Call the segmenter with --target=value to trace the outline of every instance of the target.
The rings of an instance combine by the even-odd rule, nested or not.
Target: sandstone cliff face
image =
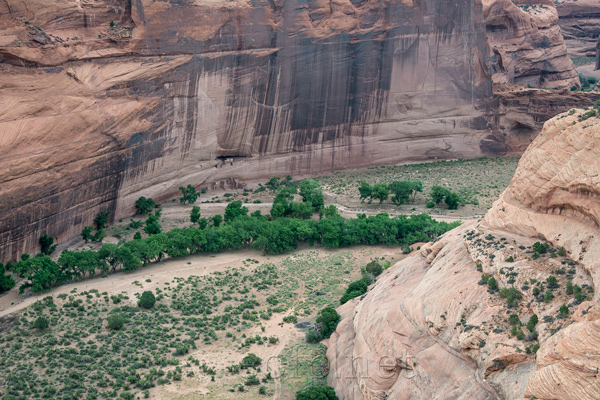
[[[325,171],[345,167],[423,159],[469,157],[522,151],[555,109],[547,108],[531,118],[525,103],[543,104],[520,96],[523,112],[510,112],[500,106],[514,100],[492,95],[484,14],[480,1],[460,0],[442,4],[436,0],[307,1],[225,0],[85,0],[77,1],[7,0],[0,3],[0,182],[0,260],[37,250],[38,237],[45,233],[63,241],[78,235],[99,211],[111,210],[111,219],[132,215],[134,201],[141,196],[164,200],[176,194],[180,185],[222,182],[235,187],[243,179]],[[573,83],[554,55],[560,46],[554,46],[536,55],[536,63],[547,55],[553,57],[543,86]],[[571,106],[566,100],[558,112]]]
[[[523,1],[515,0],[484,0],[484,11],[486,30],[492,53],[494,73],[493,77],[494,83],[513,83],[531,87],[554,88],[568,88],[579,85],[579,80],[571,60],[567,55],[567,51],[558,22],[558,13],[552,1],[548,0]]]
[[[387,270],[366,295],[341,307],[342,320],[329,342],[328,355],[331,371],[328,380],[342,399],[523,399],[533,397],[539,399],[592,399],[599,393],[597,373],[600,363],[600,313],[597,301],[600,278],[598,226],[600,182],[597,159],[600,155],[600,120],[595,118],[579,122],[580,111],[572,115],[564,114],[546,123],[544,130],[525,153],[510,186],[482,221],[463,225]],[[510,334],[511,326],[507,320],[510,313],[516,313],[524,324],[534,313],[539,317],[537,341],[518,340]],[[508,308],[506,301],[479,281],[483,273],[493,276],[501,287],[514,287],[523,295],[517,307]],[[554,248],[563,247],[568,251],[569,260],[549,257],[531,258],[530,245],[537,240],[547,240]],[[546,303],[533,293],[532,286],[547,290],[541,283],[550,275],[558,276],[559,289],[554,291],[555,298]],[[564,290],[568,279],[583,288],[590,301],[576,302]],[[565,318],[558,317],[561,304],[568,304],[570,314]],[[535,359],[530,352],[536,342],[542,345]],[[566,276],[557,272],[569,264]]]
[[[600,3],[594,0],[561,0],[556,6],[560,17],[559,22],[569,53],[570,57],[596,57],[595,45],[600,35]]]

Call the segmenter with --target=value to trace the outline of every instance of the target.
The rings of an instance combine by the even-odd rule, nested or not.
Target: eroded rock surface
[[[495,83],[514,83],[531,87],[554,88],[570,88],[574,86],[579,86],[579,80],[571,60],[567,55],[567,51],[558,22],[558,12],[551,0],[484,0],[484,12],[487,35],[493,55],[493,66],[494,70],[493,79]]]
[[[38,251],[38,238],[45,233],[62,242],[77,236],[99,211],[109,211],[115,220],[132,215],[136,198],[143,196],[162,201],[177,194],[179,185],[204,186],[279,175],[312,173],[379,163],[517,153],[523,150],[550,116],[582,102],[579,97],[566,97],[563,101],[529,98],[527,94],[493,94],[486,29],[490,15],[479,0],[440,1],[436,0],[311,1],[221,0],[55,0],[7,0],[0,3],[0,259],[15,258],[22,253]],[[529,64],[528,72],[542,87],[570,87],[573,78],[562,59],[552,11],[543,12],[548,33],[542,33],[539,20],[518,10],[518,23],[524,21],[503,51],[515,60],[503,65],[507,81],[522,81],[523,73],[513,72]],[[525,34],[540,40],[550,39],[550,47],[528,53],[517,49]],[[515,11],[515,7],[498,0],[500,10]],[[510,111],[503,105],[519,102],[519,111]]]
[[[600,313],[597,301],[600,278],[598,226],[600,183],[597,159],[600,155],[600,119],[583,117],[587,109],[570,114],[563,114],[546,123],[543,131],[524,154],[511,184],[482,221],[465,224],[387,270],[362,298],[353,300],[340,308],[341,322],[329,341],[328,356],[331,370],[328,380],[342,399],[529,399],[592,399],[597,395],[600,352]],[[512,305],[485,281],[494,277],[499,288],[514,288],[521,297]],[[537,254],[531,247],[536,241],[549,244],[549,253]],[[576,298],[565,290],[568,282],[581,290],[581,296]],[[539,320],[532,332],[524,326],[535,313]],[[516,314],[520,322],[513,327],[509,314]],[[565,316],[558,311],[564,303],[569,311]],[[556,287],[546,279],[551,276],[557,278]],[[523,331],[521,339],[510,332]]]
[[[595,45],[600,35],[600,3],[595,0],[560,0],[556,6],[560,17],[559,22],[569,53],[570,57],[596,57]]]

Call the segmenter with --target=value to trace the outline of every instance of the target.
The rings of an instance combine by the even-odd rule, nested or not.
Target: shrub
[[[258,377],[254,374],[253,374],[249,376],[248,376],[245,382],[246,387],[247,386],[254,385],[259,385],[260,383],[260,381]]]
[[[505,298],[509,307],[515,307],[519,304],[518,303],[522,296],[520,292],[516,289],[514,287],[508,288],[504,287],[501,291],[500,289],[499,295],[501,298]]]
[[[426,208],[434,208],[435,204],[433,201],[427,201],[426,204]]]
[[[144,291],[141,296],[138,302],[138,306],[144,308],[149,309],[153,307],[156,301],[156,299],[154,295],[151,291]]]
[[[560,311],[561,316],[565,318],[568,317],[569,313],[569,311],[568,307],[564,304],[560,307],[559,313]]]
[[[309,329],[306,333],[306,341],[309,343],[316,343],[320,342],[323,338],[321,331],[314,329]]]
[[[544,299],[543,299],[545,303],[549,303],[554,297],[553,293],[551,291],[547,291],[544,296]]]
[[[522,340],[526,337],[525,336],[524,332],[520,329],[517,332],[516,337],[518,340]]]
[[[553,288],[558,287],[558,283],[556,277],[552,276],[549,276],[546,280],[547,284],[549,288]]]
[[[288,323],[294,323],[294,324],[298,322],[297,316],[293,315],[291,315],[289,316],[283,317],[283,322]]]
[[[376,261],[373,260],[366,265],[365,270],[366,272],[371,274],[375,277],[379,276],[383,271],[383,266]]]
[[[262,359],[254,354],[253,353],[249,353],[248,355],[244,357],[240,365],[242,369],[253,368],[254,368],[262,363]]]
[[[492,277],[488,279],[488,288],[491,290],[498,290],[498,287],[496,279],[493,277]]]
[[[125,318],[122,314],[116,313],[118,314],[113,314],[107,317],[107,327],[112,330],[119,330],[124,326],[125,322]]]
[[[345,294],[343,296],[340,300],[340,304],[344,304],[348,301],[365,293],[366,293],[368,286],[366,279],[364,277],[359,280],[351,283],[346,290]]]
[[[540,253],[538,254],[543,254],[547,252],[549,248],[549,246],[547,243],[535,242],[533,245],[533,249],[534,251]]]
[[[262,395],[266,395],[267,393],[267,387],[263,385],[261,385],[258,390],[258,393]]]
[[[339,400],[333,388],[329,386],[314,386],[307,389],[296,392],[296,400]]]
[[[573,285],[571,281],[568,281],[566,287],[566,293],[567,295],[571,295],[575,292],[574,291]]]
[[[35,328],[41,330],[47,329],[49,325],[48,320],[44,317],[40,316],[34,321],[33,326]]]
[[[508,320],[510,325],[516,325],[520,324],[520,320],[518,315],[513,313],[513,314],[510,315]]]

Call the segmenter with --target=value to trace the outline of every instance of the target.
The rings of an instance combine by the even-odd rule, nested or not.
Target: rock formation
[[[465,224],[388,269],[362,298],[355,299],[340,308],[341,322],[329,341],[327,354],[331,370],[328,380],[342,399],[566,399],[593,399],[599,392],[598,369],[600,365],[600,306],[597,302],[600,285],[600,240],[598,236],[600,212],[600,173],[597,159],[600,155],[600,118],[585,119],[585,109],[551,119],[523,156],[511,184],[482,221]],[[500,288],[514,288],[521,297],[511,304],[507,292],[493,290],[492,277]],[[530,247],[537,241],[549,243],[550,252],[540,254]],[[534,314],[539,318],[534,335],[525,325]],[[578,299],[565,290],[569,281],[582,292]],[[508,317],[514,313],[523,325],[513,329]],[[569,312],[561,314],[559,309],[565,303]],[[557,277],[557,284],[546,278],[550,276]]]
[[[486,0],[486,14],[479,0],[457,0],[442,4],[437,0],[308,1],[224,0],[75,0],[7,0],[0,3],[0,236],[0,259],[14,258],[23,252],[36,252],[38,239],[44,232],[62,242],[77,236],[99,211],[111,211],[111,220],[131,216],[135,199],[143,195],[161,201],[176,195],[180,185],[208,186],[216,182],[239,182],[246,179],[278,175],[312,173],[353,166],[439,158],[473,157],[522,151],[550,116],[582,101],[579,97],[547,100],[559,92],[543,92],[540,101],[525,94],[493,95],[485,30],[496,10],[519,11],[517,22],[530,24],[511,31],[510,44],[498,51],[506,58],[501,72],[508,81],[534,81],[545,87],[571,86],[573,74],[566,71],[550,11],[543,12],[548,33],[541,33],[540,18],[526,15],[503,0],[498,8]],[[531,53],[516,50],[524,33],[536,40],[549,40],[550,46]],[[521,111],[508,110],[502,105],[519,102]],[[531,78],[513,70],[526,66]]]
[[[559,22],[570,57],[596,57],[595,46],[597,41],[600,36],[600,3],[595,0],[560,0],[556,6],[560,18]]]
[[[487,35],[492,52],[493,67],[494,71],[493,79],[494,83],[513,83],[531,87],[554,88],[570,88],[580,84],[572,62],[567,55],[567,51],[558,22],[558,14],[552,0],[484,0],[484,13]]]

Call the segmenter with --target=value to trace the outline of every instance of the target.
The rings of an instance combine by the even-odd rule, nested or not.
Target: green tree
[[[99,259],[103,261],[105,266],[102,272],[104,273],[108,272],[108,268],[109,269],[114,272],[118,264],[118,254],[117,256],[118,249],[118,245],[111,243],[104,243],[98,251],[98,255]]]
[[[180,197],[180,203],[184,204],[188,203],[192,204],[196,202],[196,201],[200,196],[200,194],[196,191],[195,187],[188,183],[187,187],[182,187],[184,186],[178,187],[182,194],[182,197]]]
[[[151,291],[144,291],[141,296],[138,302],[138,306],[144,308],[149,309],[153,307],[156,301],[156,299],[154,295]]]
[[[242,206],[242,202],[238,200],[239,201],[234,201],[229,203],[225,209],[224,218],[226,222],[230,222],[237,218],[241,216],[246,216],[248,212],[248,208]]]
[[[121,330],[125,323],[125,317],[123,314],[119,313],[115,313],[110,315],[107,317],[107,327],[112,330]]]
[[[314,210],[312,204],[300,202],[290,202],[289,205],[289,213],[292,218],[303,219],[309,219],[313,216]]]
[[[136,199],[135,206],[136,208],[138,213],[144,215],[149,214],[156,205],[155,201],[151,198],[146,198],[142,196],[137,201]]]
[[[161,226],[156,215],[151,214],[145,222],[144,232],[145,232],[149,235],[153,235],[157,234],[161,232]]]
[[[96,242],[102,242],[102,240],[106,237],[106,233],[103,228],[99,230],[97,230],[93,237],[93,241]]]
[[[11,289],[15,286],[15,280],[10,275],[6,274],[7,270],[7,268],[0,261],[0,293],[2,293]]]
[[[296,392],[296,400],[339,400],[333,388],[329,386],[312,386],[310,388]]]
[[[45,234],[40,237],[39,241],[41,248],[41,253],[45,255],[50,255],[54,253],[57,247],[57,245],[52,243],[54,243],[54,238],[46,235],[47,234]]]
[[[191,212],[190,217],[190,221],[193,223],[198,223],[200,220],[201,216],[200,207],[196,206],[193,206]]]
[[[447,189],[443,187],[436,185],[432,187],[431,193],[431,197],[433,201],[437,204],[440,204],[451,192]]]
[[[388,190],[394,195],[391,201],[398,205],[406,204],[410,200],[410,196],[413,190],[412,182],[408,181],[394,181],[388,185]]]
[[[221,224],[223,220],[223,217],[220,215],[216,215],[211,218],[211,221],[214,227],[219,227]]]
[[[322,324],[321,331],[324,338],[329,338],[336,328],[341,318],[334,308],[330,307],[326,307],[320,311],[320,313],[315,322]]]
[[[380,205],[383,201],[384,201],[388,199],[389,195],[389,191],[387,185],[384,183],[377,183],[373,185],[372,198],[379,200]]]
[[[273,177],[264,185],[272,191],[275,191],[280,185],[281,178],[279,177]]]
[[[104,211],[104,212],[100,212],[95,216],[94,221],[97,230],[101,230],[104,229],[109,220],[110,211]]]
[[[324,197],[322,189],[320,183],[314,180],[310,179],[304,179],[300,184],[299,193],[303,199],[305,203],[311,204],[314,210],[318,210],[324,206]]]
[[[48,328],[49,327],[49,323],[47,319],[45,317],[41,316],[34,321],[33,326],[35,328],[39,330],[44,330]]]
[[[370,198],[371,198],[373,190],[372,186],[366,182],[362,181],[361,181],[358,189],[359,191],[361,202],[364,202],[365,199]]]
[[[20,261],[15,264],[14,271],[27,281],[20,286],[20,293],[23,293],[25,289],[31,287],[33,292],[36,293],[51,288],[54,284],[63,282],[64,278],[62,274],[59,265],[46,255],[35,257],[31,257],[27,254],[23,254]]]
[[[92,235],[93,230],[93,226],[85,226],[82,231],[81,234],[82,239],[87,243],[91,240],[93,240],[93,233]]]
[[[460,201],[460,196],[455,193],[451,193],[446,196],[444,201],[449,209],[454,210],[458,209],[458,208]]]
[[[527,328],[530,332],[534,332],[536,326],[538,322],[538,318],[537,314],[533,314],[530,318],[527,324]]]

